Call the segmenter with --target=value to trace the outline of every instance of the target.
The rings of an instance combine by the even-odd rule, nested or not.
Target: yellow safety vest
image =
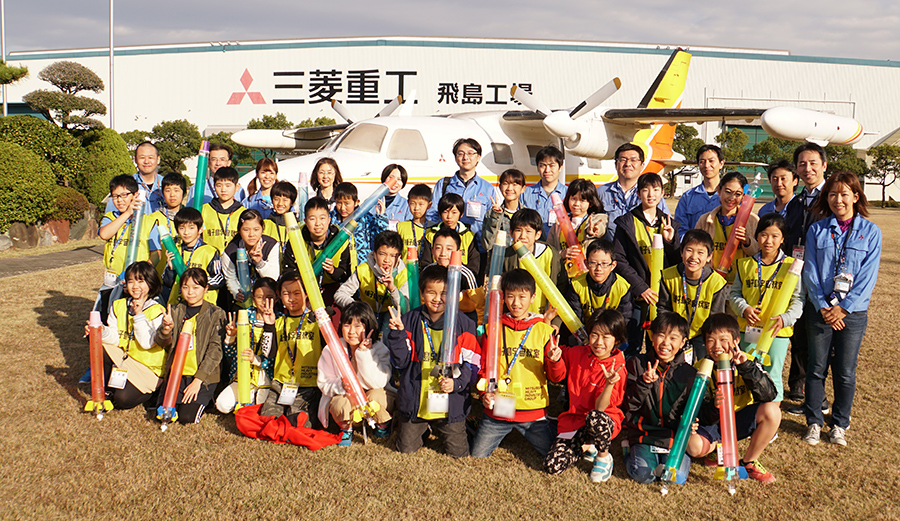
[[[375,279],[374,273],[371,267],[368,263],[363,263],[358,266],[357,271],[357,275],[359,282],[359,289],[360,299],[369,304],[372,309],[377,315],[387,311],[388,307],[393,305],[392,297],[386,286],[380,281]],[[401,269],[394,277],[394,283],[399,288],[406,284],[407,278],[407,272],[404,265],[401,265]]]
[[[350,239],[342,246],[339,248],[331,258],[335,266],[339,266],[343,253],[350,247],[350,261],[351,259],[350,271],[351,275],[356,268],[357,258],[353,236],[351,235]],[[313,248],[311,241],[306,241],[307,248],[311,262],[315,260],[321,250],[317,250]],[[322,284],[332,284],[336,282],[328,273],[322,270]],[[305,228],[305,224],[301,224],[300,227],[301,232]]]
[[[779,263],[777,262],[769,266],[763,265],[761,272],[761,282],[759,266],[755,258],[751,257],[745,257],[738,260],[736,264],[742,283],[742,295],[749,305],[762,309],[766,308],[777,292],[781,290],[788,272],[795,259],[785,256],[777,275],[771,280]],[[793,327],[784,327],[778,332],[777,337],[792,337]],[[745,331],[748,324],[744,316],[739,316],[738,320],[741,331]],[[760,282],[767,287],[761,302],[760,297],[761,289]],[[765,324],[758,324],[757,327],[765,327]]]
[[[671,297],[673,311],[677,313],[689,321],[690,330],[689,340],[699,335],[701,326],[709,316],[712,301],[716,293],[726,285],[725,279],[718,274],[714,272],[703,282],[699,299],[697,297],[697,286],[687,284],[687,291],[688,295],[684,296],[684,280],[676,265],[663,270],[662,277],[662,282],[667,289]],[[695,298],[697,300],[696,309],[694,309]]]
[[[294,383],[301,387],[317,387],[317,364],[322,351],[322,341],[320,331],[311,311],[301,317],[280,316],[276,319],[277,341],[278,348],[274,370],[274,380],[283,383]],[[290,352],[294,352],[294,362],[292,367]]]
[[[462,223],[457,223],[457,230],[460,236],[461,242],[460,248],[461,252],[461,260],[462,264],[468,264],[468,255],[469,247],[475,239],[474,233],[466,227],[466,225]],[[429,249],[433,244],[433,240],[436,233],[443,225],[439,224],[432,227],[427,230],[425,238]]]
[[[443,330],[436,330],[429,328],[430,338],[433,345],[429,342],[429,335],[424,329],[426,326],[421,321],[418,327],[423,327],[423,338],[425,345],[423,351],[423,356],[421,362],[421,368],[420,405],[418,413],[419,418],[427,420],[439,419],[448,417],[448,413],[429,413],[427,404],[429,392],[440,393],[439,378],[431,376],[432,368],[440,362],[440,351],[442,343],[443,334]]]
[[[583,246],[586,238],[586,230],[588,221],[590,220],[591,214],[587,214],[582,221],[576,229],[575,227],[576,237],[579,242],[579,244]],[[568,247],[565,236],[560,228],[559,238],[560,248],[561,251],[565,251]]]
[[[158,376],[162,376],[166,355],[166,350],[154,343],[149,349],[145,349],[137,344],[134,338],[134,318],[128,313],[127,304],[127,299],[123,298],[113,302],[113,311],[116,317],[119,336],[119,347],[125,352],[127,356],[146,366]],[[149,322],[164,314],[165,309],[159,304],[153,304],[142,311]]]
[[[104,264],[107,271],[118,275],[124,272],[125,268],[126,253],[131,239],[132,229],[132,222],[126,221],[119,229],[113,237],[106,241],[104,248]],[[149,252],[148,241],[139,239],[139,243],[137,253],[136,261],[149,260]],[[107,212],[104,217],[114,221],[117,216],[112,212]],[[147,226],[146,216],[142,221],[141,238]]]
[[[195,345],[196,337],[192,337],[191,344],[186,355],[182,376],[191,376],[195,375],[198,368],[198,361],[196,356],[197,350],[197,346]],[[196,315],[185,321],[186,322],[192,322],[194,326],[193,331],[196,331],[196,319],[197,315]]]
[[[718,217],[713,215],[714,236],[713,234],[714,250],[712,265],[713,267],[717,266],[724,252],[728,237],[733,229],[733,225],[726,226],[723,234],[723,227],[718,221]],[[739,243],[736,249],[734,258],[725,279],[727,284],[733,284],[736,274],[734,267],[738,260],[745,257],[743,249]]]
[[[660,233],[661,225],[661,219],[658,219],[659,222],[655,228],[646,226],[642,220],[636,216],[633,216],[635,233],[635,237],[640,250],[643,257],[648,266],[650,266],[652,249],[652,238],[651,231],[655,234]]]
[[[182,247],[181,252],[182,258],[187,268],[199,268],[206,271],[210,263],[218,253],[216,249],[210,245],[206,244],[202,244],[192,251],[186,250]],[[172,288],[168,301],[169,304],[174,304],[182,301],[180,292],[181,282],[179,278]],[[214,289],[209,289],[204,296],[204,300],[212,304],[216,304],[217,300],[218,290]]]
[[[536,256],[536,263],[548,276],[552,276],[552,263],[554,254],[551,247],[541,244],[544,248],[542,252]],[[534,313],[543,313],[547,308],[548,302],[540,287],[536,286],[535,291],[535,296],[534,300],[527,310]],[[519,260],[517,266],[524,269]],[[556,283],[556,281],[551,282]]]
[[[546,375],[544,369],[544,348],[553,331],[552,327],[542,322],[536,322],[531,327],[531,331],[525,330],[517,331],[504,324],[505,345],[501,345],[501,351],[497,361],[499,378],[504,378],[510,363],[516,358],[514,366],[509,373],[510,382],[508,391],[516,395],[516,410],[533,410],[545,408],[549,403],[549,399]],[[526,342],[521,345],[524,338]],[[526,332],[529,336],[525,339]],[[518,349],[518,357],[515,356]]]
[[[748,388],[739,374],[736,368],[732,367],[733,377],[733,396],[735,413],[754,403],[752,392]],[[714,377],[708,381],[708,387],[715,397],[717,385],[716,378]],[[695,368],[699,369],[700,359],[694,363]]]
[[[246,209],[239,205],[236,210],[229,214],[221,214],[214,209],[208,203],[203,205],[201,212],[203,219],[203,238],[204,242],[216,248],[221,255],[226,246],[237,233],[240,214]]]
[[[616,277],[609,291],[605,294],[599,295],[594,293],[590,288],[587,281],[589,274],[585,273],[570,281],[573,289],[579,297],[582,307],[583,315],[582,319],[585,323],[596,311],[603,309],[616,309],[630,290],[630,284],[622,277],[618,277],[615,273],[611,273],[609,277]]]
[[[181,242],[175,229],[174,219],[169,219],[163,208],[147,216],[144,217],[144,221],[141,232],[142,236],[141,240],[149,245],[149,238],[151,231],[155,228],[167,227],[171,236],[177,244]],[[161,250],[160,257],[156,265],[157,272],[161,277],[166,267],[166,259],[165,250],[160,241],[160,246]]]
[[[403,240],[403,251],[400,253],[404,263],[406,262],[408,250],[409,247],[413,247],[419,252],[420,246],[426,234],[426,230],[424,225],[416,224],[412,220],[397,222],[397,231]]]

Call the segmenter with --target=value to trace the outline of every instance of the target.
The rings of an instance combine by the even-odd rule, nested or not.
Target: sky
[[[119,0],[115,5],[115,46],[130,45],[356,36],[389,36],[394,35],[572,40],[785,50],[797,55],[886,60],[900,59],[900,38],[895,37],[900,23],[900,2],[876,0],[800,2],[793,0],[757,0],[737,3],[723,2],[636,0],[613,2],[605,0],[496,0],[472,2],[438,0],[317,2],[313,0],[154,0]],[[5,0],[6,51],[109,47],[109,0]]]

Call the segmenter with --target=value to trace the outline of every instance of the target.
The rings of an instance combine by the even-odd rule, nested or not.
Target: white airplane
[[[612,161],[614,152],[622,144],[632,142],[642,147],[645,153],[644,172],[659,172],[682,165],[685,158],[671,149],[676,124],[760,119],[763,127],[770,135],[786,139],[811,141],[823,144],[852,144],[863,137],[862,125],[854,119],[791,107],[776,107],[768,109],[700,109],[680,108],[691,55],[679,48],[671,56],[637,107],[632,109],[617,109],[599,106],[619,89],[621,82],[616,78],[571,109],[553,111],[525,90],[512,88],[512,96],[530,110],[514,111],[485,111],[436,116],[411,116],[414,99],[403,101],[399,97],[372,118],[359,120],[337,101],[331,105],[348,123],[329,126],[286,130],[246,130],[235,133],[231,139],[244,146],[289,151],[309,151],[313,153],[279,162],[279,178],[297,183],[301,171],[309,176],[320,157],[331,157],[338,163],[344,180],[358,185],[361,199],[379,184],[382,169],[393,162],[403,165],[409,173],[408,187],[418,183],[432,184],[456,171],[452,150],[453,142],[462,137],[477,139],[483,150],[478,174],[496,186],[499,175],[506,169],[516,168],[525,173],[529,184],[539,181],[534,158],[539,149],[552,143],[565,151],[564,171],[566,182],[584,177],[597,184],[611,182],[616,176]],[[241,181],[245,185],[256,173],[250,172]]]

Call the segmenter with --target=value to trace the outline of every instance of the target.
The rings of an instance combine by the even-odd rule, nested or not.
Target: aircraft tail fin
[[[680,108],[683,98],[683,94],[691,58],[690,54],[678,48],[671,56],[639,104],[637,108]],[[638,131],[634,138],[634,143],[644,148],[646,159],[644,173],[649,172],[659,173],[667,166],[662,162],[653,160],[668,160],[680,155],[673,152],[672,147],[675,130],[675,124],[657,124],[648,129]]]

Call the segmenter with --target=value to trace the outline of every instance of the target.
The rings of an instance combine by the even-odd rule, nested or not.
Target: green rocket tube
[[[249,261],[246,249],[242,248],[238,248],[236,258],[236,270],[241,293],[243,294],[245,302],[251,295],[251,285],[249,269]]]
[[[202,141],[198,157],[197,173],[195,178],[194,189],[194,198],[192,204],[193,208],[199,211],[202,209],[203,202],[206,185],[208,169],[209,147],[209,141]]]
[[[183,274],[186,268],[183,258],[169,232],[168,227],[158,227],[158,230],[161,243],[167,251],[173,254],[173,257],[171,263],[174,270],[179,277]]]
[[[413,246],[409,246],[408,251],[406,264],[407,272],[407,281],[409,297],[409,308],[412,309],[418,308],[421,304],[419,285],[419,277],[418,250]]]
[[[677,431],[671,448],[665,463],[657,468],[654,473],[659,477],[663,484],[662,494],[667,494],[667,484],[675,481],[677,472],[685,455],[686,446],[692,430],[692,425],[696,418],[703,399],[706,393],[707,385],[713,369],[714,363],[711,359],[704,359],[700,363]]]
[[[138,250],[141,239],[142,226],[144,218],[144,210],[146,198],[146,192],[143,190],[138,190],[135,202],[139,203],[138,209],[134,210],[131,219],[132,223],[132,227],[130,231],[129,243],[126,252],[126,258],[124,266],[125,269],[137,260]],[[122,276],[124,276],[124,270]]]
[[[324,261],[329,258],[333,257],[335,253],[349,241],[355,230],[358,224],[356,220],[351,220],[340,225],[337,233],[325,247],[316,257],[313,263],[313,270],[316,277],[321,275]]]

